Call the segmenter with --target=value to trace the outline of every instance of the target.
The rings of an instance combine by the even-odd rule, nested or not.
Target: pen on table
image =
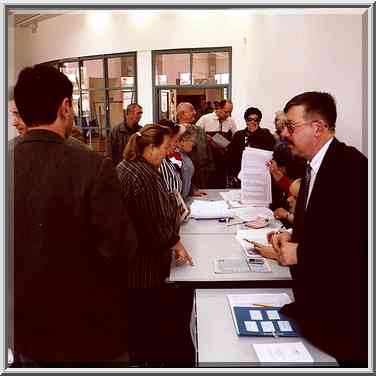
[[[227,223],[226,226],[230,226],[234,225],[247,223],[249,221],[244,221],[245,220],[241,221],[237,221],[232,223]]]
[[[262,307],[273,307],[272,305],[268,304],[262,304],[256,303],[252,303],[253,306]]]

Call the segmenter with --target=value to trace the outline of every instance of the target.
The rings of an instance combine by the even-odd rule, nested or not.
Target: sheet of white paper
[[[221,200],[219,201],[214,201],[194,200],[190,207],[191,213],[191,217],[198,219],[208,219],[223,218],[230,217],[234,215],[230,209],[228,209],[226,202]]]
[[[261,321],[261,326],[263,331],[266,332],[274,332],[275,330],[273,323],[274,322],[268,321]]]
[[[289,296],[285,292],[280,294],[237,294],[227,295],[228,301],[229,299],[230,306],[251,307],[255,304],[260,304],[269,305],[275,307],[281,307],[292,302]]]
[[[266,228],[263,228],[259,229],[245,229],[247,230],[242,229],[238,229],[237,232],[236,238],[239,239],[246,239],[250,241],[255,241],[261,244],[265,245],[269,245],[267,239],[267,234],[272,231],[271,230],[271,229]]]
[[[271,192],[271,176],[266,164],[272,157],[272,152],[253,148],[246,148],[242,154],[241,170],[239,177],[241,180],[241,202],[250,204],[271,203],[272,199]]]
[[[245,326],[247,331],[254,332],[258,332],[259,330],[257,325],[255,321],[244,321]]]
[[[262,257],[262,255],[257,252],[254,248],[252,244],[241,238],[236,237],[236,239],[239,243],[240,244],[245,256],[248,257]]]
[[[237,208],[233,209],[233,213],[237,216],[246,221],[251,221],[256,220],[257,216],[261,216],[265,218],[274,218],[273,213],[273,211],[266,207],[240,207],[242,208]]]
[[[232,190],[225,192],[219,192],[219,193],[224,200],[227,201],[240,201],[241,199],[241,190],[239,189],[237,190]]]
[[[279,327],[280,331],[290,331],[291,333],[292,329],[292,328],[289,322],[287,321],[279,321],[277,322]]]
[[[258,310],[249,310],[250,314],[251,320],[260,320],[264,319],[262,317],[262,313]]]
[[[253,344],[255,351],[260,362],[264,362],[293,363],[297,362],[306,363],[312,363],[313,359],[306,348],[302,342],[292,342],[294,343],[258,344]]]
[[[280,318],[278,311],[274,310],[267,310],[266,313],[270,321],[271,320],[279,320]]]

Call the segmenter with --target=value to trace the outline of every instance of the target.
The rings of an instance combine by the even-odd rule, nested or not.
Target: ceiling
[[[14,14],[14,18],[15,26],[22,27],[26,27],[36,23],[38,23],[51,18],[59,16],[61,14],[50,14],[52,13],[47,14],[34,13],[30,14]]]

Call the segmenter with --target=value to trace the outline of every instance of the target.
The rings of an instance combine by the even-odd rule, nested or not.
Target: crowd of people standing
[[[158,124],[140,125],[142,106],[136,103],[127,107],[123,123],[113,129],[107,141],[106,158],[92,151],[81,141],[73,145],[71,136],[73,127],[72,84],[64,74],[46,64],[22,69],[15,86],[12,112],[16,115],[14,124],[20,132],[19,138],[9,146],[13,164],[14,193],[13,312],[14,321],[13,348],[17,364],[43,366],[125,365],[178,366],[187,365],[187,348],[181,338],[189,339],[190,293],[165,284],[172,261],[178,266],[195,264],[179,236],[180,223],[179,204],[191,196],[203,196],[207,188],[237,187],[242,153],[246,146],[275,151],[269,166],[276,187],[285,200],[290,192],[295,201],[288,209],[276,211],[276,215],[292,224],[293,232],[271,233],[269,250],[261,249],[283,265],[292,267],[296,302],[283,307],[284,313],[297,321],[308,339],[336,357],[340,364],[362,365],[366,361],[367,255],[367,160],[359,151],[338,141],[334,135],[337,114],[334,98],[327,93],[309,92],[294,97],[275,118],[275,134],[259,126],[263,115],[257,107],[248,107],[244,113],[245,129],[239,130],[231,116],[234,104],[228,100],[219,101],[216,109],[198,117],[191,103],[178,103],[176,123],[163,120]],[[347,315],[333,319],[325,311],[333,312],[347,301]],[[348,218],[352,223],[347,237],[339,234],[348,224]],[[301,178],[299,195],[296,191],[297,178]],[[319,300],[326,309],[316,309]]]

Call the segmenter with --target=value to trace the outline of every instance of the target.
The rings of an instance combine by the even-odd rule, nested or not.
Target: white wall
[[[16,72],[24,65],[69,57],[134,51],[138,51],[138,98],[144,109],[143,123],[151,122],[152,118],[151,64],[151,51],[155,49],[167,49],[232,46],[232,99],[234,103],[233,115],[239,127],[244,128],[243,113],[248,106],[258,106],[263,112],[262,126],[273,129],[274,112],[283,108],[288,99],[301,92],[311,90],[329,91],[336,97],[338,108],[337,134],[340,139],[361,149],[362,145],[362,20],[361,11],[334,13],[331,9],[327,14],[313,11],[295,14],[288,10],[272,11],[190,11],[175,12],[135,11],[130,15],[122,11],[114,13],[102,12],[87,12],[83,14],[68,14],[39,23],[38,32],[34,34],[29,30],[16,33]]]

